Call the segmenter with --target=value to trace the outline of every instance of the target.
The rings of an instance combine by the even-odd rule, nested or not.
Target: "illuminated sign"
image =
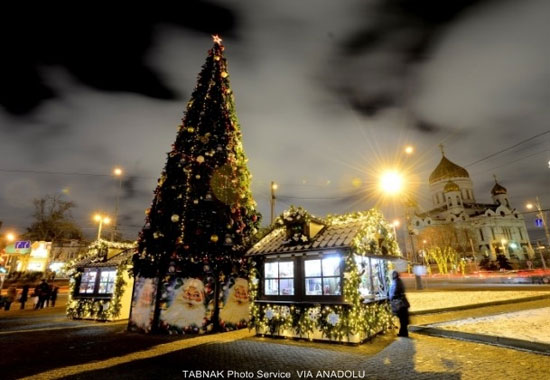
[[[29,241],[17,241],[16,243],[10,244],[6,246],[6,254],[29,254],[31,251],[31,242]]]

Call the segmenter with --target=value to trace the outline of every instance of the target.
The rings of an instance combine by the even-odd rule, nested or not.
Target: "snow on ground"
[[[488,335],[511,338],[542,343],[550,344],[550,307],[534,309],[508,313],[493,316],[474,318],[468,318],[463,320],[434,324],[430,327],[463,332]]]
[[[411,305],[410,312],[438,309],[460,306],[485,303],[499,301],[524,298],[545,295],[550,295],[549,291],[455,291],[451,292],[447,291],[425,291],[423,292],[411,292],[407,293],[407,297]],[[548,320],[550,323],[550,316]]]

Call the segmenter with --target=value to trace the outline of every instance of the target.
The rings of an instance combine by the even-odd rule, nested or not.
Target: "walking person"
[[[41,283],[37,286],[36,291],[38,297],[38,301],[35,307],[35,309],[42,309],[46,300],[49,296],[49,285],[47,284],[45,279],[42,279]]]
[[[22,291],[19,300],[21,307],[20,305],[20,310],[22,310],[25,308],[25,304],[28,299],[29,285],[27,284],[25,284],[22,289]]]
[[[15,301],[17,293],[17,290],[15,286],[13,285],[12,285],[8,288],[7,293],[7,295],[5,299],[4,309],[5,311],[9,311],[11,306],[11,303]]]
[[[397,271],[392,271],[392,279],[393,281],[390,287],[390,292],[389,294],[391,307],[393,314],[399,318],[400,323],[400,327],[399,331],[398,336],[403,337],[408,337],[409,309],[410,305],[406,297],[404,285]]]
[[[49,298],[51,303],[51,307],[55,307],[55,305],[58,293],[59,288],[57,286],[53,286],[52,284],[52,288],[50,294],[50,298]]]

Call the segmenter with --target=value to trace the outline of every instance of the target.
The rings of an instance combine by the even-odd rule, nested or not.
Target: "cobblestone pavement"
[[[373,355],[366,355],[355,353],[350,349],[342,349],[337,346],[312,347],[307,343],[295,344],[287,344],[283,341],[254,338],[225,343],[215,343],[198,346],[152,359],[129,363],[100,371],[85,372],[70,378],[77,379],[115,378],[120,379],[171,378],[193,378],[189,372],[185,374],[183,370],[220,370],[217,376],[210,378],[258,378],[265,377],[267,371],[281,376],[288,373],[292,379],[305,378],[308,370],[312,371],[312,378],[354,378],[385,379],[547,379],[550,369],[550,357],[498,347],[448,339],[411,334],[412,339],[398,338],[381,351]],[[229,371],[238,371],[240,376],[233,374]],[[347,372],[329,372],[339,370]],[[317,371],[329,371],[325,373]]]
[[[375,338],[371,343],[355,346],[252,337],[244,332],[233,332],[228,334],[212,335],[144,348],[126,360],[108,362],[104,359],[76,365],[69,371],[59,371],[41,376],[35,374],[31,378],[106,379],[171,379],[206,378],[216,379],[269,378],[313,378],[321,379],[354,378],[379,379],[507,379],[548,379],[550,371],[550,357],[527,352],[470,342],[412,334],[412,339],[396,338],[394,332]],[[418,324],[546,306],[549,300],[511,305],[502,305],[480,309],[413,317],[412,322]],[[126,333],[120,335],[121,340],[129,340],[134,336]],[[185,372],[190,370],[219,372]]]

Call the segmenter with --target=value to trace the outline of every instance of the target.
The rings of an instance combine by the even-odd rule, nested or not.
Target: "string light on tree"
[[[259,226],[260,219],[250,188],[251,177],[247,167],[239,123],[236,113],[222,41],[218,35],[213,35],[214,45],[210,50],[197,80],[197,84],[187,104],[185,114],[159,179],[145,224],[138,238],[138,252],[134,257],[134,272],[137,276],[164,279],[170,268],[177,268],[176,273],[184,278],[205,276],[204,268],[209,267],[210,286],[214,288],[220,285],[221,278],[228,277],[234,268],[242,268],[245,250]],[[214,302],[213,316],[219,311],[219,302]],[[160,299],[156,299],[156,314],[158,319]]]

